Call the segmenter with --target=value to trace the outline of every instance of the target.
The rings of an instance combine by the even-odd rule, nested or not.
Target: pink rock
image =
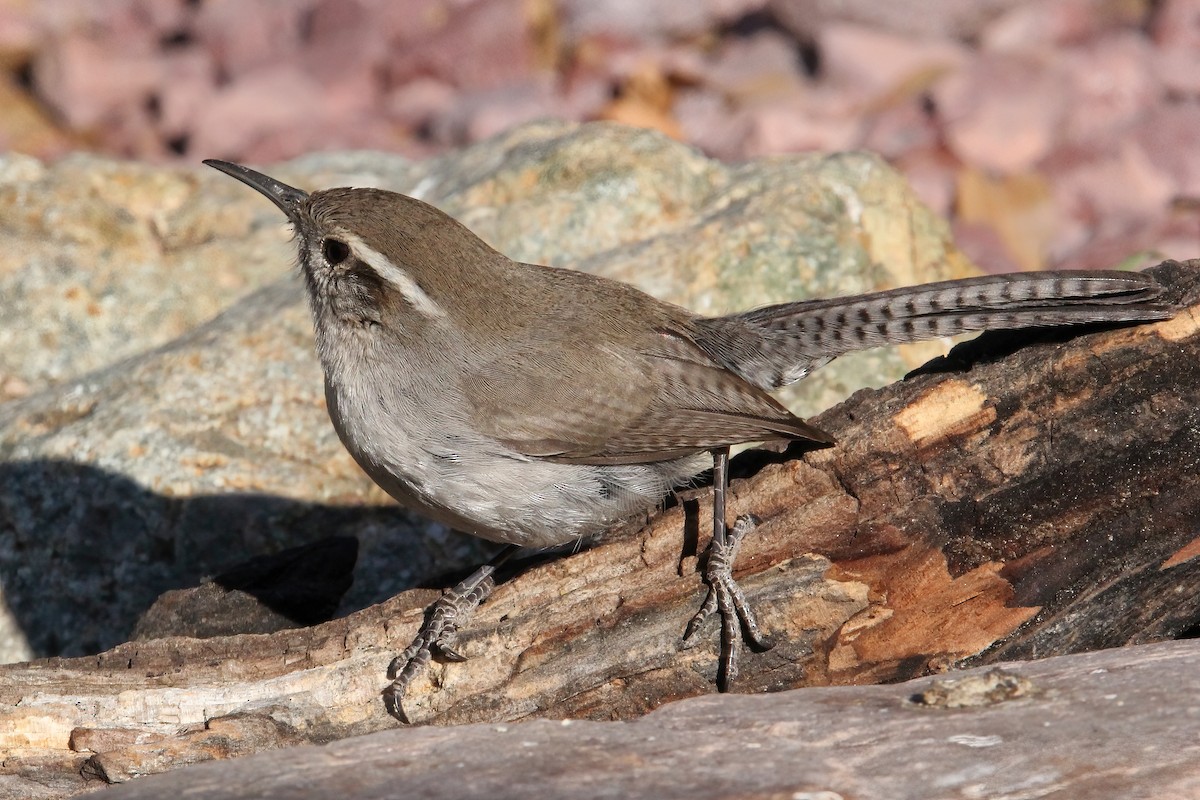
[[[1041,0],[1016,5],[986,25],[980,36],[981,48],[985,50],[1014,52],[1044,50],[1059,44],[1084,42],[1103,33],[1122,30],[1135,31],[1144,25],[1147,3],[1115,3],[1110,0]]]
[[[1157,10],[1151,32],[1156,46],[1156,72],[1159,78],[1169,89],[1178,93],[1192,95],[1200,94],[1200,0],[1165,0]]]
[[[1092,234],[1076,248],[1064,254],[1051,265],[1055,268],[1090,270],[1109,269],[1119,266],[1128,266],[1139,269],[1159,263],[1165,257],[1175,257],[1190,258],[1192,255],[1168,256],[1167,252],[1159,249],[1160,245],[1165,245],[1178,253],[1177,248],[1170,239],[1163,236],[1164,221],[1160,219],[1129,221],[1123,229]],[[1194,246],[1190,252],[1195,253]]]
[[[894,160],[893,165],[903,173],[916,196],[937,215],[947,219],[953,216],[957,176],[961,166],[941,148],[932,147],[911,149]]]
[[[457,24],[458,16],[478,0],[351,0],[362,9],[362,17],[366,19],[372,31],[387,42],[392,49],[424,41],[448,25]],[[344,14],[342,7],[347,0],[318,0],[316,14],[329,13]],[[314,20],[314,28],[324,24],[317,16]],[[330,28],[336,30],[337,26],[331,23]],[[314,30],[314,36],[320,35]]]
[[[31,16],[48,36],[82,35],[128,55],[149,53],[156,50],[161,36],[179,27],[192,15],[184,3],[164,3],[151,0],[97,0],[93,2],[81,2],[77,0],[40,0],[28,4]]]
[[[485,91],[458,93],[454,99],[454,106],[446,113],[433,120],[430,126],[432,141],[442,145],[458,146],[482,140],[521,123],[544,117],[562,118],[563,114],[549,83],[534,81],[526,84],[514,85]]]
[[[564,30],[568,38],[573,41],[595,36],[611,36],[644,41],[648,40],[695,36],[709,32],[724,24],[763,8],[768,0],[656,0],[649,2],[642,0],[559,0],[558,6]]]
[[[301,61],[307,73],[321,78],[361,72],[365,63],[377,70],[402,47],[412,42],[422,42],[457,19],[462,3],[449,6],[442,0],[261,0],[250,6],[237,0],[205,0],[194,26],[204,45],[211,48],[223,71],[231,78],[265,65],[291,60]]]
[[[1170,209],[1163,223],[1155,229],[1152,246],[1156,256],[1181,260],[1195,258],[1200,251],[1200,222],[1198,222],[1196,211],[1194,207],[1180,207]]]
[[[687,85],[703,82],[708,64],[708,60],[700,50],[690,44],[674,44],[661,49],[661,53],[657,55],[657,61],[662,72],[674,81]]]
[[[1189,95],[1200,95],[1200,49],[1170,47],[1154,51],[1155,74],[1164,87],[1175,93]]]
[[[357,116],[347,119],[321,119],[304,126],[290,126],[274,128],[252,143],[246,146],[244,160],[256,163],[270,163],[321,150],[360,149],[375,149],[401,153],[413,157],[428,157],[431,153],[407,137],[393,125],[376,116]]]
[[[107,2],[95,2],[89,3],[107,19],[113,19],[112,7],[116,5],[125,6],[131,16],[155,31],[165,36],[184,31],[194,19],[194,8],[199,5],[186,2],[162,2],[162,0],[107,0]]]
[[[558,89],[562,94],[559,100],[562,110],[562,116],[569,119],[585,120],[596,119],[612,99],[611,84],[594,77],[580,76],[578,78],[564,82]]]
[[[1175,186],[1174,196],[1200,199],[1200,104],[1191,103],[1163,104],[1148,112],[1134,131],[1134,138],[1140,150],[1158,172],[1171,176]]]
[[[873,113],[864,113],[864,137],[859,146],[890,159],[901,159],[911,151],[926,152],[939,148],[941,132],[933,115],[922,97],[902,96],[888,103]]]
[[[972,262],[986,273],[1001,274],[1020,270],[1020,265],[1004,243],[999,233],[987,224],[966,222],[962,220],[954,220],[951,225],[955,243]]]
[[[561,115],[556,113],[560,107],[547,81],[534,81],[529,83],[505,87],[478,94],[470,99],[472,108],[467,118],[464,131],[466,142],[478,142],[523,123],[536,119]]]
[[[1135,228],[1162,216],[1179,188],[1176,179],[1154,164],[1137,141],[1126,140],[1117,144],[1114,151],[1075,154],[1074,158],[1060,153],[1045,163],[1061,215],[1050,244],[1050,252],[1056,261],[1068,259],[1073,251],[1081,251],[1090,241],[1125,235]],[[1127,252],[1133,252],[1138,247],[1131,243]]]
[[[338,87],[338,91],[370,95],[370,102],[379,102],[383,92],[382,71],[396,50],[405,47],[408,37],[418,35],[422,27],[420,20],[430,14],[412,13],[413,24],[405,28],[396,17],[402,11],[427,12],[432,0],[409,0],[405,2],[383,4],[373,0],[319,0],[312,11],[302,49],[298,56],[307,72],[325,85]],[[430,23],[427,30],[434,30],[434,25]]]
[[[831,22],[821,28],[818,37],[821,56],[822,77],[845,89],[874,96],[893,90],[923,73],[934,74],[940,71],[956,71],[965,67],[970,55],[962,45],[946,39],[919,39],[851,23]]]
[[[163,71],[163,84],[157,96],[157,126],[166,140],[184,141],[203,116],[209,103],[216,93],[217,70],[210,54],[199,48],[190,48],[184,51],[167,55],[162,59]]]
[[[733,110],[725,99],[718,93],[705,87],[684,88],[676,94],[673,113],[687,140],[711,156],[725,160],[733,161],[746,159],[746,142],[751,130],[751,121],[749,112]]]
[[[224,75],[231,79],[298,54],[305,44],[307,22],[316,0],[260,0],[251,6],[239,0],[210,0],[201,4],[195,23],[196,34],[206,47],[211,48],[216,62]]]
[[[75,130],[91,130],[103,124],[110,124],[126,109],[132,106],[140,107],[162,83],[162,64],[156,56],[134,52],[126,53],[111,50],[104,44],[78,34],[69,34],[51,40],[35,59],[34,72],[37,87],[44,100]]]
[[[317,82],[297,68],[285,65],[265,68],[245,75],[220,91],[200,116],[192,135],[192,151],[205,158],[245,157],[251,146],[278,131],[294,128],[320,127],[326,120],[326,98]]]
[[[431,78],[418,77],[397,88],[387,95],[383,107],[388,117],[412,131],[427,128],[435,118],[447,114],[454,106],[457,94],[454,88],[444,82]]]
[[[1139,119],[1163,99],[1163,89],[1156,76],[1152,51],[1145,37],[1135,31],[1119,31],[1101,35],[1081,44],[1060,49],[1058,58],[1071,85],[1069,110],[1065,124],[1065,137],[1077,141],[1118,136],[1131,124]]]
[[[586,41],[586,57],[574,59],[569,72],[603,76],[621,81],[632,75],[643,71],[649,66],[673,80],[685,85],[691,85],[703,82],[712,66],[713,58],[690,43],[665,43],[650,41],[620,40],[607,37],[595,37]]]
[[[984,54],[976,59],[965,69],[939,80],[933,92],[938,118],[943,121],[947,144],[963,161],[995,172],[1008,173],[1029,169],[1050,152],[1060,139],[1071,88],[1062,72],[1045,61],[1011,54]]]
[[[388,68],[388,85],[394,87],[418,77],[433,77],[460,88],[489,89],[528,80],[536,70],[532,41],[524,12],[524,0],[474,0],[463,8],[455,10],[445,25],[424,40],[414,41],[393,55]]]
[[[1006,10],[1030,0],[973,0],[969,3],[957,0],[845,0],[770,0],[768,7],[784,26],[802,38],[814,38],[826,24],[835,21],[852,22],[895,33],[930,37],[967,39],[977,36],[989,20]]]
[[[850,149],[860,139],[861,119],[854,114],[821,114],[819,108],[811,104],[781,104],[762,105],[748,110],[749,130],[744,146],[745,156],[752,157],[782,153],[815,151],[826,152]]]
[[[1196,221],[1196,210],[1183,207],[1170,207],[1153,215],[1125,221],[1121,229],[1113,228],[1093,235],[1073,251],[1066,254],[1056,265],[1078,270],[1103,270],[1119,264],[1139,269],[1157,264],[1165,258],[1184,260],[1193,258],[1200,249],[1200,226]]]
[[[700,80],[736,104],[747,104],[767,101],[794,93],[802,88],[804,80],[801,74],[797,47],[794,41],[775,31],[763,31],[748,37],[729,38],[722,43],[714,59],[703,68]]]
[[[386,9],[365,0],[316,0],[308,17],[306,42],[315,46],[328,43],[343,44],[357,40],[359,47],[372,47],[371,33],[379,34],[388,29]],[[345,52],[344,56],[355,57],[354,52]]]
[[[1200,48],[1200,0],[1163,0],[1158,6],[1154,14],[1150,32],[1155,43],[1160,46]]]
[[[43,28],[27,10],[13,7],[10,3],[0,7],[0,53],[8,63],[15,62],[29,57],[44,38]],[[0,395],[4,390],[0,388]]]

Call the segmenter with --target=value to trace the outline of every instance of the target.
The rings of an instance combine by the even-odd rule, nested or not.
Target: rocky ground
[[[658,129],[725,160],[799,151],[873,150],[900,168],[926,203],[954,221],[956,237],[970,258],[988,270],[1085,267],[1192,257],[1200,245],[1200,147],[1200,0],[906,0],[882,4],[864,0],[422,0],[103,0],[0,1],[0,147],[51,157],[82,148],[139,159],[196,162],[208,156],[269,163],[316,150],[371,147],[420,157],[468,144],[533,118],[613,119]]]

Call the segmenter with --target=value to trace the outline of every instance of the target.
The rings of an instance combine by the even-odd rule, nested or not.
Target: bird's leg
[[[481,603],[489,597],[495,587],[494,572],[518,551],[517,545],[509,545],[492,559],[454,587],[445,590],[442,597],[428,608],[423,625],[410,645],[390,663],[387,673],[392,682],[384,691],[384,700],[389,714],[404,722],[408,721],[401,706],[401,701],[408,686],[427,665],[435,654],[450,661],[459,662],[467,659],[453,648],[459,629]]]
[[[683,640],[685,647],[693,646],[700,627],[714,611],[719,611],[721,619],[721,649],[717,683],[719,691],[727,691],[737,675],[739,647],[743,636],[757,649],[769,649],[771,643],[761,632],[754,614],[743,592],[732,576],[732,566],[742,539],[758,522],[750,515],[739,517],[731,531],[726,530],[726,493],[728,486],[728,469],[729,451],[728,447],[713,451],[714,464],[713,535],[707,552],[704,576],[708,587],[708,593],[699,610],[689,622]]]

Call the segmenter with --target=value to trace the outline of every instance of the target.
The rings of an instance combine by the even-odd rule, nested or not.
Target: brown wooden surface
[[[959,665],[1076,652],[1177,636],[1200,620],[1200,468],[1200,341],[1194,307],[1169,322],[1102,332],[986,336],[898,385],[858,394],[815,421],[839,439],[838,447],[756,466],[753,454],[736,464],[730,514],[753,513],[763,521],[743,545],[736,572],[777,646],[766,653],[744,653],[736,692],[904,680]],[[80,774],[116,781],[190,762],[394,727],[380,700],[386,664],[410,640],[433,593],[416,590],[346,618],[304,630],[200,640],[178,638],[131,643],[97,656],[0,667],[0,791],[25,791],[12,796],[60,796],[83,787]],[[714,691],[716,626],[701,646],[681,652],[678,637],[704,594],[695,561],[708,536],[707,492],[660,514],[645,530],[533,568],[500,587],[459,638],[465,664],[438,664],[412,688],[404,709],[415,722],[494,722],[538,717],[633,718],[672,700]],[[1200,301],[1200,263],[1161,266],[1157,274],[1191,307]]]

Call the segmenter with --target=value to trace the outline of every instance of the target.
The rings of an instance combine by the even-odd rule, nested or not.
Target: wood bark
[[[1071,653],[1177,637],[1200,621],[1200,366],[1200,262],[1167,263],[1154,270],[1183,308],[1173,321],[1117,329],[985,335],[884,390],[862,392],[813,421],[839,439],[835,448],[801,454],[747,453],[735,461],[729,516],[751,513],[761,521],[742,547],[735,572],[776,646],[763,653],[744,652],[735,692],[901,681],[959,666]],[[415,589],[344,619],[275,634],[132,642],[90,658],[54,659],[0,668],[0,774],[28,796],[63,796],[83,787],[85,778],[116,781],[193,762],[395,727],[381,700],[387,662],[410,641],[436,592]],[[704,594],[696,558],[708,541],[710,493],[697,490],[635,532],[613,537],[586,551],[528,568],[501,586],[460,634],[464,663],[437,664],[409,690],[404,712],[416,723],[502,722],[532,718],[632,719],[675,699],[714,692],[717,630],[711,623],[702,645],[681,651],[680,635]]]

